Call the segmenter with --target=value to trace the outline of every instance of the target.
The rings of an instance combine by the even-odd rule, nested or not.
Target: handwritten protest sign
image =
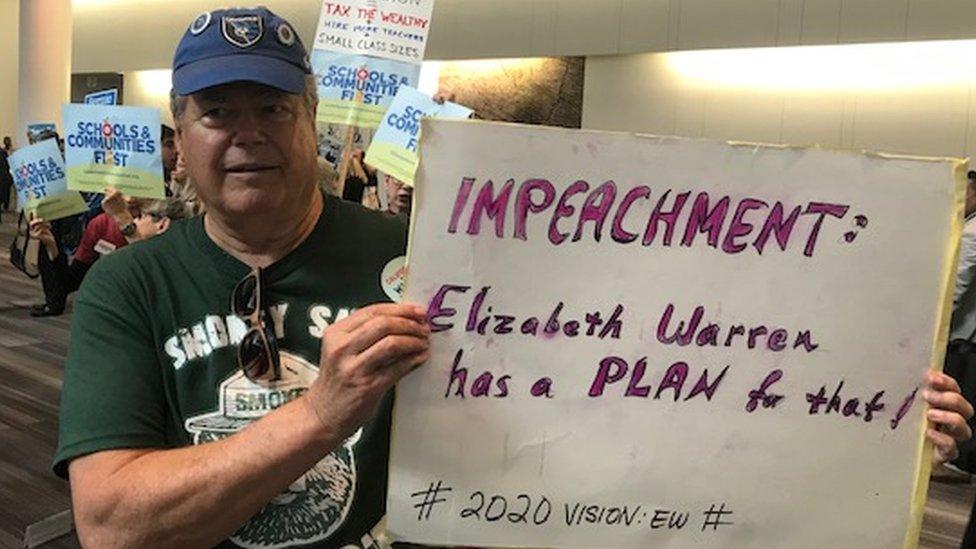
[[[423,122],[405,300],[426,305],[432,328],[430,361],[397,385],[388,504],[390,532],[404,540],[441,545],[581,547],[904,547],[917,541],[931,452],[923,443],[925,423],[920,384],[930,365],[940,364],[946,336],[950,276],[961,226],[962,161],[907,159],[857,153],[430,119]]]
[[[421,117],[427,116],[436,118],[457,119],[469,118],[473,110],[451,102],[437,103],[430,97],[412,87],[401,86],[377,131],[367,151],[366,162],[378,169],[384,171],[408,184],[413,185],[416,168],[419,161],[417,149]]]
[[[65,129],[65,156],[69,189],[90,192],[103,192],[106,187],[114,187],[130,197],[161,198],[165,197],[160,146],[160,118],[158,109],[139,107],[65,104],[62,111]]]
[[[315,49],[351,54],[361,54],[418,65],[423,61],[433,8],[433,0],[344,0],[339,2],[326,0],[322,4],[314,44]]]
[[[321,123],[331,123],[376,128],[401,86],[416,86],[419,79],[419,66],[358,55],[341,54],[313,49],[310,61],[318,83],[319,102],[317,121]],[[356,96],[361,92],[361,97]]]
[[[20,148],[11,155],[8,160],[18,197],[18,203],[25,212],[50,221],[82,213],[88,209],[86,204],[78,192],[68,190],[65,175],[65,167],[56,139],[47,139],[31,146]]]

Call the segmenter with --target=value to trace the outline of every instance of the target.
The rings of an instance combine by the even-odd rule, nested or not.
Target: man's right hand
[[[373,416],[382,397],[400,379],[429,358],[429,339],[430,329],[425,320],[426,310],[416,305],[398,304],[376,304],[360,309],[326,329],[323,336],[319,376],[305,395],[305,400],[312,409],[326,431],[343,439],[349,436]]]
[[[104,212],[113,217],[118,218],[128,214],[127,206],[124,194],[112,187],[105,188],[103,199],[101,205]]]
[[[31,237],[36,239],[42,243],[47,247],[56,247],[56,242],[51,227],[50,223],[41,218],[34,218],[32,215],[29,224],[29,232]]]

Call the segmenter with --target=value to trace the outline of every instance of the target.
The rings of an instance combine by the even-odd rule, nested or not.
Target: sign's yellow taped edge
[[[954,195],[955,207],[950,229],[950,238],[947,244],[949,251],[945,256],[945,262],[942,270],[944,293],[935,334],[930,367],[930,371],[941,371],[947,346],[949,328],[952,311],[952,300],[955,284],[955,270],[963,226],[967,180],[968,160],[955,159],[953,169],[955,184]],[[909,522],[902,549],[914,549],[918,547],[931,473],[933,446],[925,437],[928,424],[925,416],[929,406],[924,405],[918,436],[920,441],[913,492],[910,503]]]

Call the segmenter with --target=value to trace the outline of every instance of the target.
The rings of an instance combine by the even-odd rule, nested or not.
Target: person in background
[[[205,205],[199,199],[197,192],[187,174],[184,156],[177,152],[175,156],[174,168],[172,172],[168,187],[172,193],[172,197],[183,203],[188,216],[195,216],[203,214],[205,210]]]
[[[101,257],[109,254],[130,243],[148,239],[164,232],[169,228],[171,222],[186,217],[186,212],[182,202],[172,198],[142,202],[128,201],[116,189],[106,189],[103,206],[105,211],[92,219],[86,227],[79,245],[70,263],[58,245],[49,223],[39,217],[30,221],[31,236],[43,244],[43,251],[53,268],[42,273],[42,282],[45,293],[45,304],[31,306],[31,316],[55,316],[63,313],[68,295],[77,290],[93,264]]]
[[[338,175],[328,160],[318,155],[317,160],[317,177],[319,186],[322,191],[331,196],[338,196],[338,192],[337,185]]]
[[[960,386],[962,394],[971,401],[976,397],[976,354],[976,171],[970,170],[967,175],[966,195],[964,209],[964,222],[959,249],[953,297],[953,308],[950,326],[949,344],[947,349],[944,372],[956,380]],[[976,447],[973,440],[959,442],[959,456],[946,466],[965,476],[976,471]],[[976,547],[976,507],[972,507],[961,547],[966,548]]]
[[[363,204],[367,191],[371,188],[375,189],[377,185],[375,169],[363,163],[364,152],[362,149],[356,148],[353,152],[350,159],[348,172],[343,186],[342,199],[359,204]]]
[[[170,183],[172,179],[172,173],[176,167],[177,159],[177,153],[175,147],[175,134],[174,129],[164,124],[161,127],[161,157],[163,170],[164,182],[166,186],[166,196],[173,196],[174,192],[171,188]]]
[[[409,219],[412,206],[412,201],[413,187],[407,184],[401,180],[389,174],[384,174],[383,179],[383,190],[386,194],[387,200],[386,212],[396,215],[403,215]]]
[[[94,216],[93,209],[97,212],[100,207],[100,200],[95,200],[101,194],[81,192],[81,194],[89,207],[88,212],[51,221],[49,227],[55,245],[59,251],[59,255],[64,253],[73,254],[82,237],[85,224],[88,219]],[[64,306],[64,300],[59,297],[57,266],[53,262],[51,255],[44,253],[38,253],[38,269],[45,295],[45,302],[32,305],[29,312],[33,316],[49,316],[62,314]],[[32,145],[50,139],[56,140],[63,158],[64,152],[64,142],[55,130],[46,129],[36,134],[27,133]]]
[[[14,184],[10,169],[8,158],[13,151],[10,136],[4,138],[3,147],[0,151],[0,211],[10,211],[10,201]]]
[[[112,223],[128,243],[145,240],[163,233],[169,228],[169,222],[187,217],[187,211],[184,203],[175,197],[160,200],[138,199],[126,196],[114,188],[107,188],[102,204],[105,218],[111,219]]]
[[[967,175],[966,196],[964,210],[964,225],[961,237],[953,297],[953,311],[950,340],[972,340],[976,327],[976,268],[976,170],[970,170]]]

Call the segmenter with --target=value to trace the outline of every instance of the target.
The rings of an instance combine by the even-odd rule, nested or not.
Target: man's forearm
[[[337,431],[328,433],[302,397],[286,405],[245,429],[223,440],[182,449],[149,451],[115,463],[103,453],[78,459],[71,464],[72,486],[76,521],[80,538],[87,547],[171,546],[177,547],[210,547],[228,537],[279,493],[343,441]]]

